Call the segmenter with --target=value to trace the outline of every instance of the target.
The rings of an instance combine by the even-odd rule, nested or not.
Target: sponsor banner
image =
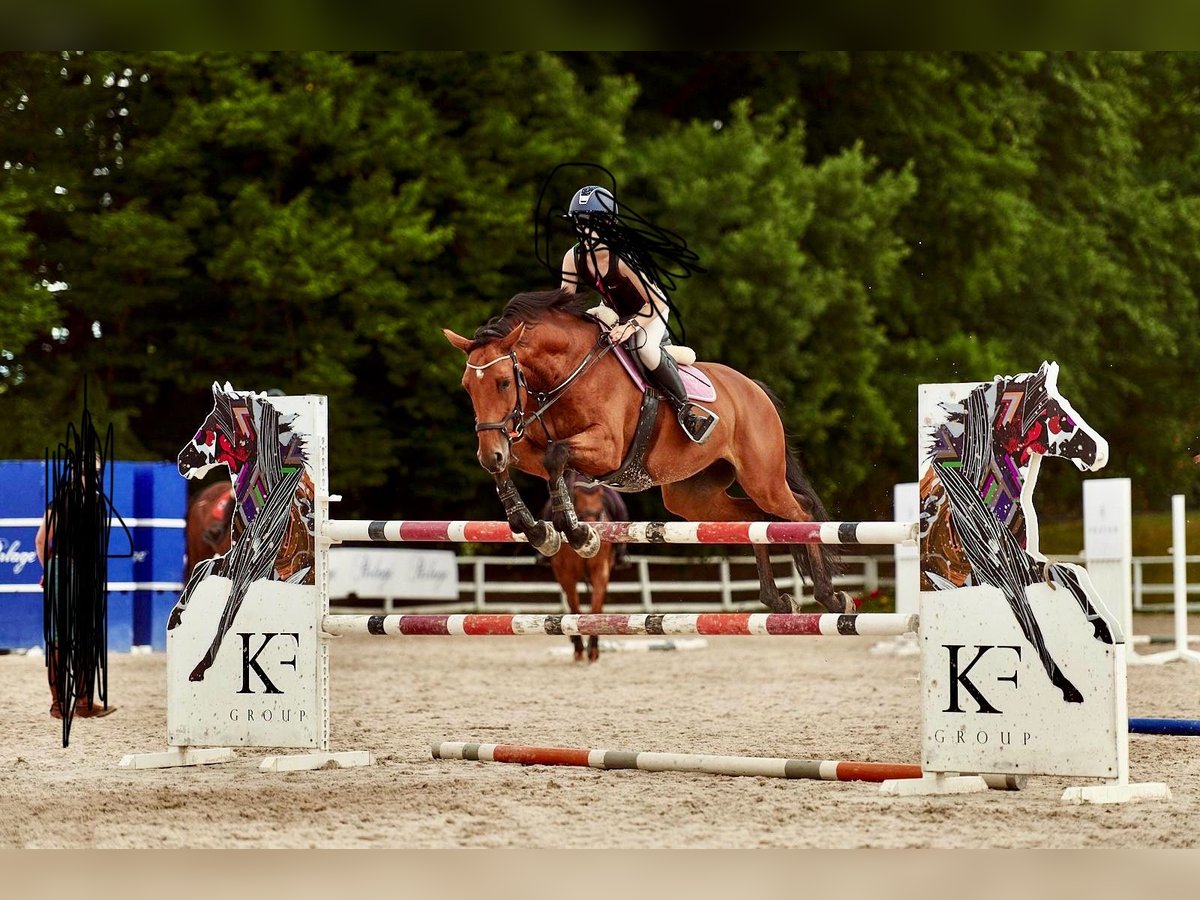
[[[327,733],[327,710],[322,709],[320,680],[327,677],[327,652],[317,632],[321,614],[321,599],[318,587],[261,580],[252,582],[229,630],[221,637],[212,665],[192,680],[202,659],[218,637],[231,583],[226,577],[211,576],[198,584],[182,614],[182,624],[168,632],[168,743],[173,746],[236,746],[314,748],[323,746]]]
[[[922,687],[923,716],[922,763],[931,772],[990,773],[1116,778],[1120,773],[1120,749],[1127,742],[1126,726],[1115,714],[1124,695],[1122,645],[1100,642],[1076,601],[1066,592],[1039,583],[1025,589],[1045,642],[1045,655],[1081,693],[1080,702],[1068,702],[1062,689],[1051,683],[1043,656],[1026,638],[1002,592],[988,585],[921,593]]]
[[[352,595],[366,599],[436,599],[457,600],[459,596],[458,570],[454,551],[377,548],[335,548],[330,551],[329,588],[331,599],[342,599]]]

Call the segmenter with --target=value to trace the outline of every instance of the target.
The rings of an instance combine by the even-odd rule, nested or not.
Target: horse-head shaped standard
[[[213,409],[190,441],[178,454],[178,469],[181,475],[190,479],[201,477],[218,464],[227,466],[232,477],[236,477],[247,463],[255,458],[258,440],[256,416],[252,401],[253,395],[237,391],[227,382],[223,387],[216,382],[212,383]]]
[[[218,464],[228,467],[233,484],[233,510],[231,545],[227,554],[203,560],[195,569],[168,621],[168,630],[177,627],[199,582],[212,575],[228,577],[232,584],[212,643],[189,677],[194,681],[203,680],[251,584],[261,578],[298,584],[313,582],[313,483],[309,471],[304,437],[295,429],[295,415],[281,413],[266,395],[234,390],[228,383],[223,387],[213,383],[214,407],[191,441],[179,454],[179,472],[189,478],[198,477]]]
[[[1117,624],[1074,567],[1047,562],[1041,554],[1033,496],[1042,457],[1055,456],[1071,460],[1080,470],[1096,470],[1107,462],[1109,446],[1058,391],[1058,364],[1044,362],[1036,372],[997,379],[972,389],[965,398],[940,404],[947,420],[932,431],[926,457],[930,464],[921,481],[922,589],[939,590],[986,584],[1000,589],[1052,680],[1069,702],[1082,702],[1082,696],[1052,658],[1026,595],[1026,587],[1043,582],[1061,586],[1077,601],[1099,641],[1112,644]]]
[[[1024,428],[1026,445],[1034,452],[1071,461],[1081,471],[1093,471],[1104,467],[1108,460],[1108,442],[1076,412],[1069,401],[1059,392],[1057,381],[1060,366],[1053,362],[1043,362],[1031,380],[1035,383],[1039,378],[1044,382],[1045,399],[1041,406],[1027,403]]]

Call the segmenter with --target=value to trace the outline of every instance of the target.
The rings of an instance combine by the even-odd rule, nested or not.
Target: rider
[[[665,294],[651,276],[608,247],[603,236],[617,220],[617,204],[611,192],[602,187],[591,185],[579,189],[572,198],[567,214],[574,224],[579,240],[562,258],[562,289],[573,293],[580,283],[594,286],[605,304],[620,318],[609,334],[613,343],[627,342],[626,346],[638,356],[654,383],[675,409],[677,418],[686,436],[696,443],[704,443],[712,433],[718,417],[700,413],[688,399],[676,362],[661,346],[666,341],[669,307]]]

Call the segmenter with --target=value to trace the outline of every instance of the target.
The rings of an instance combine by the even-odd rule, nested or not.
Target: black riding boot
[[[716,414],[702,408],[704,414],[697,414],[697,407],[689,401],[675,360],[664,350],[658,367],[648,373],[676,412],[678,421],[688,438],[698,444],[704,443],[710,435],[718,419]]]

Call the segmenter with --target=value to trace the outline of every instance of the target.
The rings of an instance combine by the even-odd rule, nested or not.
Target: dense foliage
[[[534,256],[533,212],[542,178],[559,162],[588,159],[608,166],[641,214],[685,236],[708,271],[682,283],[677,298],[697,352],[767,381],[783,399],[789,428],[815,482],[839,518],[887,516],[891,483],[913,477],[916,387],[920,382],[980,380],[1058,359],[1063,391],[1114,447],[1108,474],[1133,476],[1141,504],[1162,507],[1167,494],[1197,487],[1187,451],[1200,428],[1200,408],[1192,382],[1200,335],[1200,96],[1200,55],[1151,53],[480,54],[476,53],[80,53],[0,54],[0,410],[0,458],[40,457],[77,415],[85,373],[97,420],[115,423],[121,457],[171,458],[205,414],[210,383],[329,395],[336,488],[346,496],[340,515],[496,517],[489,478],[475,465],[470,410],[458,385],[462,357],[442,340],[441,326],[469,333],[517,292],[556,284]],[[1042,508],[1076,504],[1078,480],[1045,469]],[[655,514],[656,498],[636,498],[634,513]]]

